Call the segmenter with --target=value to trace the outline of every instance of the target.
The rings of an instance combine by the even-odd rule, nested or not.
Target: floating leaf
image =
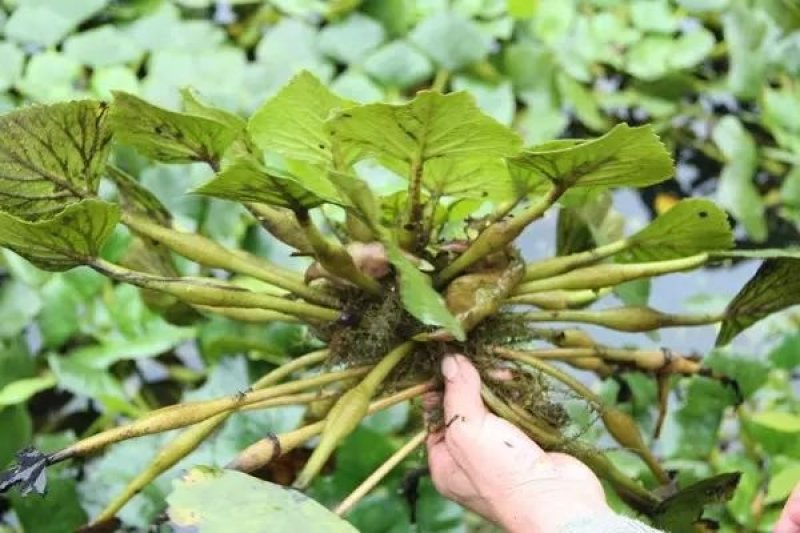
[[[521,140],[516,133],[480,111],[470,95],[462,92],[445,95],[436,92],[422,91],[409,104],[393,105],[380,103],[361,106],[338,112],[328,123],[331,132],[337,144],[347,150],[359,151],[359,158],[374,157],[386,162],[393,167],[398,166],[406,176],[413,165],[423,174],[421,165],[435,159],[463,159],[480,157],[489,160],[516,154],[521,144]],[[457,180],[459,176],[453,176],[452,180]]]
[[[61,211],[66,205],[95,194],[108,153],[111,137],[107,124],[107,106],[99,102],[82,101],[44,106],[31,106],[0,116],[0,210],[26,220],[37,220]]]
[[[794,305],[800,304],[800,259],[794,258],[779,258],[766,260],[758,270],[730,303],[726,310],[726,316],[716,340],[717,347],[726,344],[748,327],[771,314]]]
[[[372,53],[364,62],[363,67],[366,72],[385,86],[396,87],[400,89],[405,89],[420,83],[429,78],[433,70],[431,62],[413,46],[404,41],[398,40],[387,44]]]
[[[40,494],[44,494],[47,482],[46,471],[48,460],[47,456],[35,448],[30,447],[20,450],[16,455],[16,463],[9,469],[0,474],[0,494],[4,493],[13,487],[20,486],[20,491],[23,496],[33,492]]]
[[[297,210],[314,208],[328,201],[333,201],[333,198],[323,198],[311,191],[298,179],[283,171],[268,169],[251,156],[245,156],[237,159],[227,166],[210,181],[192,192],[242,202],[258,202]]]
[[[402,302],[407,311],[424,324],[443,327],[458,340],[464,340],[465,334],[460,323],[448,309],[444,300],[432,287],[429,278],[421,272],[417,268],[402,252],[396,244],[389,244],[385,243],[390,261],[397,271]]]
[[[383,42],[385,36],[385,32],[381,24],[369,17],[357,13],[353,13],[343,20],[339,22],[325,26],[319,34],[319,47],[323,52],[342,63],[350,65],[360,63],[362,59]]]
[[[308,161],[315,164],[326,166],[330,164],[332,158],[330,137],[323,124],[333,110],[350,106],[352,103],[335,95],[313,75],[305,71],[293,78],[286,86],[254,113],[248,124],[248,130],[258,148],[274,151],[288,158]]]
[[[728,223],[727,215],[711,201],[703,199],[687,199],[679,202],[644,228],[627,239],[632,243],[630,248],[616,256],[618,262],[636,262],[655,261],[680,258],[710,251],[725,250],[732,247],[734,243],[733,235]]]
[[[64,54],[77,60],[86,65],[96,68],[120,64],[132,64],[139,60],[144,52],[132,38],[122,31],[111,25],[105,25],[75,34],[66,40],[63,47]]]
[[[491,37],[479,26],[473,21],[456,12],[441,12],[423,20],[413,31],[410,35],[410,40],[429,55],[434,61],[442,67],[449,70],[457,70],[476,62],[487,56],[491,46]]]
[[[56,380],[54,376],[48,373],[42,376],[17,380],[8,384],[0,390],[0,408],[25,402],[37,393],[55,386]]]
[[[538,177],[543,177],[567,187],[614,186],[628,186],[643,187],[664,181],[673,175],[673,165],[671,157],[650,126],[631,127],[625,124],[619,124],[606,134],[596,139],[585,141],[566,139],[546,143],[525,151],[519,156],[510,160],[510,164],[531,172]]]
[[[352,526],[313,500],[299,492],[234,471],[195,467],[174,484],[174,489],[167,499],[169,506],[167,513],[173,525],[179,530],[196,530],[205,533],[219,533],[230,531],[231,516],[236,516],[236,530],[242,533],[253,533],[263,531],[265,527],[275,531],[319,531],[349,533],[356,531]]]
[[[758,156],[755,141],[736,117],[728,115],[720,120],[712,132],[712,139],[724,156],[727,162],[721,173],[717,190],[717,201],[740,221],[751,238],[759,242],[765,240],[768,233],[763,202],[754,181],[758,166]]]
[[[0,212],[0,246],[10,249],[44,270],[61,271],[85,264],[93,258],[97,257],[101,246],[110,235],[119,220],[119,210],[117,206],[93,199],[87,199],[71,205],[50,219],[35,222],[31,222]]]
[[[667,531],[690,531],[702,517],[703,511],[706,506],[726,502],[732,497],[741,477],[740,472],[720,474],[694,484],[682,490],[660,503],[651,517],[654,525]]]
[[[115,92],[110,119],[118,140],[134,147],[144,155],[158,161],[173,163],[207,162],[214,167],[218,165],[222,155],[240,133],[227,124],[206,117],[170,111],[153,105],[131,94],[122,92]]]

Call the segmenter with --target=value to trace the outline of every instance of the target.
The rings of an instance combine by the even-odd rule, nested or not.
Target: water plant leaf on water
[[[556,139],[526,149],[516,132],[482,112],[469,94],[422,91],[405,104],[358,104],[334,95],[306,71],[293,79],[247,121],[204,103],[195,93],[183,92],[183,113],[168,110],[121,92],[109,104],[86,101],[31,107],[0,116],[0,244],[46,270],[63,271],[83,265],[117,282],[136,286],[145,295],[164,294],[190,311],[188,323],[219,316],[255,323],[299,323],[320,349],[297,356],[255,381],[250,389],[202,401],[188,401],[153,410],[129,408],[118,426],[90,433],[48,455],[20,452],[18,463],[1,477],[4,491],[18,485],[24,491],[43,489],[45,466],[90,455],[122,441],[183,428],[95,519],[98,524],[111,520],[137,493],[208,439],[220,425],[244,412],[290,405],[304,406],[308,413],[297,428],[250,443],[228,464],[230,469],[252,472],[320,437],[293,484],[302,490],[312,485],[334,453],[367,416],[442,387],[438,363],[447,353],[464,352],[484,376],[484,399],[494,412],[512,422],[548,449],[572,453],[588,464],[632,510],[660,524],[701,524],[705,505],[727,501],[739,476],[709,479],[714,497],[698,499],[676,489],[636,420],[579,382],[568,369],[589,370],[603,377],[631,372],[657,383],[662,399],[682,376],[731,386],[734,380],[695,358],[656,345],[637,349],[604,345],[578,326],[592,324],[619,331],[650,332],[671,327],[722,324],[717,344],[724,344],[759,320],[797,302],[797,250],[766,250],[758,273],[721,313],[670,313],[644,306],[590,307],[624,284],[697,269],[737,254],[725,212],[707,199],[683,199],[633,235],[598,231],[610,212],[599,196],[607,188],[657,184],[674,174],[672,159],[651,127],[619,125],[597,139]],[[110,144],[133,148],[143,157],[172,164],[204,164],[214,178],[189,192],[242,204],[267,232],[313,262],[300,272],[174,226],[171,214],[135,177],[109,161]],[[210,532],[221,528],[207,502],[238,510],[244,532],[250,519],[262,523],[279,511],[282,520],[321,520],[331,531],[350,527],[305,498],[239,473],[195,469],[177,484],[169,501],[172,522]],[[632,480],[601,451],[586,444],[572,425],[565,403],[578,401],[622,448],[633,450],[648,474]],[[516,237],[551,210],[560,210],[559,256],[525,263],[516,245]],[[122,264],[102,252],[118,223],[136,237],[140,253]],[[399,177],[406,188],[388,200],[374,190],[363,162]],[[173,253],[202,267],[190,277],[171,264]],[[421,441],[420,433],[389,460],[398,465]],[[119,194],[98,196],[98,186],[104,176]],[[340,512],[346,512],[365,495],[357,489]],[[514,374],[512,382],[495,379],[499,368]],[[542,328],[542,322],[568,322],[569,326]],[[760,252],[747,251],[739,257],[754,260]],[[451,209],[461,202],[476,209]],[[600,198],[594,213],[586,206]],[[156,246],[172,253],[151,253]]]

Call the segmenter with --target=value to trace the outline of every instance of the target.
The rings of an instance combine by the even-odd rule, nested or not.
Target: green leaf
[[[53,276],[41,289],[41,294],[47,303],[37,318],[37,323],[41,331],[43,345],[47,348],[56,348],[60,346],[80,329],[82,319],[80,309],[84,304],[84,299],[82,295],[68,279],[63,276]]]
[[[774,367],[788,370],[792,370],[800,366],[800,334],[786,335],[779,344],[769,353],[768,358]]]
[[[0,427],[3,427],[4,438],[0,440],[0,468],[3,468],[9,464],[15,456],[16,452],[29,444],[32,437],[32,433],[33,423],[25,405],[17,405],[11,407],[0,409]]]
[[[328,201],[334,201],[334,198],[324,198],[311,191],[297,178],[277,169],[268,169],[262,165],[253,156],[245,156],[236,159],[228,165],[209,182],[194,190],[195,193],[241,202],[258,202],[297,210],[314,208]]]
[[[360,153],[359,158],[374,157],[405,170],[406,177],[412,163],[422,164],[435,159],[461,159],[482,157],[488,160],[515,154],[521,144],[521,140],[513,131],[480,112],[471,96],[464,92],[445,95],[430,91],[421,91],[409,104],[393,105],[379,103],[360,106],[339,112],[327,122],[336,145],[348,152],[352,150]]]
[[[763,241],[767,236],[766,218],[762,201],[754,180],[758,167],[758,157],[755,141],[735,116],[727,115],[720,120],[712,132],[712,139],[721,151],[727,162],[720,176],[717,192],[717,201],[741,222],[751,239],[758,242]]]
[[[450,70],[458,70],[483,59],[488,55],[491,44],[491,38],[474,22],[457,12],[444,11],[427,18],[417,25],[410,35],[410,40],[427,54],[441,67]]]
[[[800,304],[800,259],[790,258],[780,258],[765,261],[755,274],[732,300],[726,310],[726,315],[716,340],[716,346],[725,345],[740,333],[755,323],[773,313],[794,305]]]
[[[761,388],[768,380],[770,368],[761,359],[742,354],[730,353],[720,350],[715,350],[704,358],[704,365],[720,374],[736,380],[742,395],[745,400],[749,398]]]
[[[66,40],[63,47],[64,54],[75,59],[83,64],[96,68],[120,64],[130,64],[138,61],[144,52],[132,38],[115,27],[110,25],[105,25],[75,34]]]
[[[107,106],[97,102],[82,101],[48,106],[31,106],[0,116],[0,211],[30,220],[36,220],[56,213],[71,203],[96,193],[109,150],[111,135],[106,123]]]
[[[556,229],[556,255],[561,256],[580,252],[588,250],[596,246],[591,229],[578,209],[572,208],[561,208],[558,213],[558,217]]]
[[[341,21],[325,26],[319,34],[319,44],[320,50],[341,63],[351,65],[360,63],[368,54],[382,43],[385,37],[384,29],[380,24],[369,17],[357,13],[353,13]]]
[[[0,409],[4,407],[26,402],[30,398],[39,392],[53,387],[56,383],[56,379],[54,375],[48,373],[38,377],[24,379],[12,382],[0,389]]]
[[[151,104],[133,95],[122,92],[114,92],[114,99],[110,116],[110,120],[118,140],[134,147],[143,155],[161,162],[178,163],[207,162],[213,167],[218,165],[224,152],[240,133],[227,124],[206,117],[170,111]]]
[[[781,470],[775,473],[769,480],[766,496],[764,500],[766,504],[781,503],[786,501],[793,489],[800,481],[800,462],[793,462],[787,466],[784,466]]]
[[[396,40],[383,46],[375,51],[365,59],[363,66],[364,70],[383,85],[403,90],[418,84],[429,78],[433,72],[433,68],[429,59],[406,41]]]
[[[749,419],[750,422],[782,433],[800,433],[800,415],[779,411],[755,412]]]
[[[763,92],[763,113],[762,117],[763,123],[767,126],[779,145],[795,153],[800,152],[800,131],[797,126],[800,121],[800,89],[786,86],[780,90],[765,88]]]
[[[664,429],[675,428],[670,444],[668,455],[675,458],[707,460],[710,453],[717,447],[719,430],[725,409],[735,404],[735,394],[731,387],[724,386],[717,381],[697,377],[690,380],[681,406],[676,410],[668,415],[668,423]]]
[[[248,122],[248,131],[259,148],[276,152],[288,158],[306,161],[323,166],[329,165],[332,159],[330,137],[324,126],[325,121],[334,110],[352,105],[352,103],[335,95],[313,75],[305,71],[297,75],[279,92],[256,111]]]
[[[0,287],[0,339],[16,336],[24,330],[43,307],[42,299],[36,291],[27,285],[17,280],[3,281]]]
[[[147,189],[138,181],[128,174],[123,171],[118,171],[112,169],[107,172],[108,177],[116,186],[120,204],[125,210],[132,211],[136,211],[147,215],[162,225],[169,226],[172,216],[170,212],[154,193]]]
[[[15,85],[21,76],[25,59],[24,53],[18,46],[13,43],[4,41],[0,41],[0,91],[6,91]]]
[[[620,123],[602,137],[586,141],[565,139],[546,143],[525,151],[519,156],[509,160],[510,164],[541,178],[545,178],[568,187],[617,186],[629,186],[642,187],[663,181],[673,176],[673,164],[669,153],[649,126],[631,127]]]
[[[49,366],[57,380],[58,387],[80,397],[96,400],[108,406],[112,406],[115,411],[120,410],[132,415],[138,414],[130,403],[130,399],[126,393],[121,383],[107,371],[93,368],[82,361],[67,357],[62,357],[52,354],[48,359]]]
[[[727,250],[734,245],[733,234],[728,224],[727,215],[712,202],[704,199],[686,199],[680,201],[667,211],[659,216],[643,229],[627,238],[632,243],[631,247],[615,257],[618,262],[634,262],[657,261],[685,257],[709,251]]]
[[[626,282],[616,285],[613,289],[614,295],[620,299],[626,306],[647,306],[651,290],[651,279],[640,279]]]
[[[212,106],[203,101],[194,91],[188,88],[182,88],[181,92],[183,108],[186,113],[214,120],[225,125],[232,130],[235,130],[241,134],[244,135],[247,124],[246,120],[239,116],[223,109]]]
[[[443,327],[458,340],[463,340],[466,336],[460,323],[449,310],[440,294],[433,289],[429,278],[421,272],[417,268],[402,252],[396,244],[385,242],[389,259],[397,271],[402,302],[407,311],[424,324]]]
[[[45,47],[52,47],[69,34],[72,28],[70,21],[47,7],[25,4],[15,9],[5,26],[4,33],[10,39],[19,43],[39,45]]]
[[[770,456],[783,455],[800,460],[800,416],[792,412],[778,411],[761,411],[752,413],[743,422],[743,429],[749,437],[763,448],[764,452]]]
[[[87,199],[71,205],[52,218],[36,222],[29,222],[0,212],[0,246],[10,249],[44,270],[55,271],[62,271],[84,264],[97,257],[103,243],[110,235],[119,220],[119,210],[117,206],[93,199]]]
[[[16,494],[11,495],[11,500],[14,512],[25,531],[34,531],[38,533],[60,533],[64,531],[76,531],[87,522],[87,516],[82,507],[77,488],[77,483],[74,479],[64,478],[53,478],[49,476],[46,493],[42,496],[35,498],[26,498]]]
[[[768,50],[775,45],[779,34],[778,28],[768,15],[760,9],[755,9],[742,0],[733,0],[731,6],[723,11],[721,18],[723,24],[724,36],[729,52],[728,87],[737,96],[743,98],[755,98],[764,86],[767,73],[770,66],[767,55]]]
[[[303,494],[235,471],[197,467],[191,470],[175,483],[173,491],[168,497],[168,513],[171,523],[181,529],[187,528],[210,533],[230,531],[230,516],[236,516],[237,531],[244,533],[264,531],[265,524],[276,531],[296,530],[301,531],[356,532],[354,528],[343,520]]]
[[[499,201],[515,197],[515,191],[505,161],[500,158],[491,159],[483,157],[467,157],[458,159],[452,158],[435,158],[426,163],[422,184],[431,194],[452,196],[460,198],[472,198]]]

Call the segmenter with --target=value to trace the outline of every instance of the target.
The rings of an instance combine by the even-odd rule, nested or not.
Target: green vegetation
[[[705,2],[366,2],[80,2],[16,0],[0,3],[0,100],[9,111],[0,116],[0,243],[6,276],[0,283],[0,423],[8,436],[0,445],[4,518],[28,531],[59,531],[116,520],[140,528],[160,520],[163,509],[175,524],[222,530],[215,509],[236,509],[242,524],[275,520],[324,521],[332,531],[352,528],[308,499],[286,501],[272,484],[230,471],[198,467],[172,486],[178,473],[196,465],[227,467],[300,488],[331,509],[353,494],[338,511],[361,531],[408,530],[413,512],[425,532],[486,527],[434,494],[429,483],[412,484],[421,424],[417,397],[438,379],[438,362],[445,350],[464,350],[485,374],[487,405],[548,447],[575,453],[607,481],[614,505],[683,531],[703,513],[729,530],[766,531],[800,472],[796,384],[800,339],[790,332],[797,316],[780,311],[800,303],[800,251],[786,245],[797,241],[800,144],[797,128],[800,15],[789,3]],[[647,307],[648,279],[737,261],[764,259],[760,269],[727,305],[674,313]],[[670,330],[641,346],[607,346],[580,328],[587,323],[629,333],[719,323],[718,347],[701,359],[669,350]],[[552,210],[558,213],[557,256],[526,263],[514,245],[523,230]],[[658,216],[644,228],[627,233],[610,200],[610,189],[636,186]],[[747,355],[728,343],[757,322],[764,353]],[[370,495],[357,486],[387,460],[402,466],[384,478]],[[493,382],[491,369],[511,365],[515,382]],[[590,370],[601,379],[589,389],[573,370]],[[665,491],[674,470],[681,492]],[[710,199],[675,197],[713,191]],[[612,293],[623,305],[603,305]]]

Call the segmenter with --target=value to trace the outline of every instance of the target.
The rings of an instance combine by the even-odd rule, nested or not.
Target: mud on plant
[[[94,521],[107,522],[140,490],[198,446],[235,412],[292,404],[307,405],[308,414],[299,428],[251,444],[228,467],[251,472],[319,435],[319,442],[294,484],[305,489],[338,446],[367,414],[417,397],[437,384],[439,360],[450,351],[471,357],[484,377],[483,398],[493,411],[517,425],[546,448],[575,454],[611,485],[624,501],[658,525],[688,527],[702,516],[703,506],[730,497],[737,475],[722,475],[665,497],[670,480],[631,416],[605,403],[570,372],[570,367],[608,376],[624,371],[640,371],[658,382],[663,415],[672,376],[700,375],[736,384],[704,368],[702,361],[659,347],[632,349],[601,345],[580,327],[586,323],[629,333],[720,322],[719,344],[724,344],[753,323],[800,300],[800,253],[794,250],[735,251],[726,214],[707,199],[685,199],[635,234],[610,236],[609,188],[647,186],[670,178],[674,170],[670,156],[650,127],[619,125],[602,137],[588,140],[561,139],[525,148],[516,133],[481,112],[468,94],[423,91],[405,105],[356,104],[332,94],[310,74],[302,72],[247,120],[210,106],[187,90],[182,113],[161,109],[129,94],[117,93],[112,103],[85,101],[24,108],[0,117],[0,244],[45,270],[61,271],[85,265],[117,281],[140,287],[149,304],[174,320],[190,321],[216,314],[248,322],[301,322],[328,346],[274,369],[243,392],[212,400],[168,406],[90,436],[48,456],[27,448],[0,480],[0,489],[43,490],[45,466],[95,453],[119,441],[185,427]],[[135,148],[142,156],[165,163],[206,163],[216,176],[192,193],[241,202],[269,234],[313,261],[305,272],[293,272],[244,251],[227,248],[199,234],[180,231],[161,202],[111,159],[111,147],[117,143]],[[737,255],[766,261],[722,314],[672,314],[637,305],[592,310],[591,305],[627,282],[696,269]],[[602,453],[570,434],[564,398],[579,399],[594,412],[620,446],[635,452],[652,472],[655,483],[630,480]],[[514,244],[521,232],[552,209],[558,210],[558,256],[526,264]],[[135,257],[115,264],[101,257],[100,248],[119,223],[135,235]],[[230,273],[230,278],[179,276],[174,255]],[[403,189],[386,195],[364,162],[406,181]],[[386,473],[388,466],[366,482],[338,512],[344,512]],[[115,185],[115,202],[97,195],[101,179]],[[408,454],[423,440],[418,435],[402,452]]]

